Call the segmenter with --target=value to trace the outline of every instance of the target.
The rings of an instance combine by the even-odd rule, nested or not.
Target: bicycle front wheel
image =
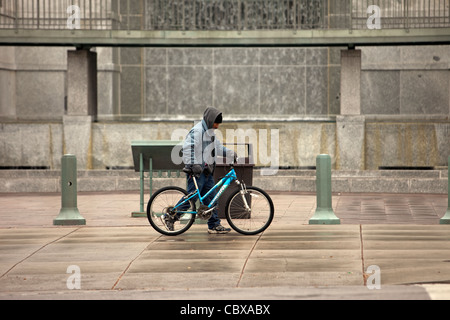
[[[265,230],[272,222],[274,214],[274,208],[273,203],[269,195],[264,191],[256,187],[247,187],[246,191],[243,195],[240,189],[233,193],[227,202],[225,212],[228,223],[235,231],[245,235],[255,235]]]
[[[184,189],[177,187],[165,187],[155,192],[150,199],[147,206],[147,217],[152,227],[157,231],[165,235],[172,236],[178,235],[184,232],[190,228],[195,220],[195,214],[184,213],[176,210],[174,208],[187,193]],[[185,211],[189,211],[189,207],[194,208],[195,204],[189,202],[184,210]]]

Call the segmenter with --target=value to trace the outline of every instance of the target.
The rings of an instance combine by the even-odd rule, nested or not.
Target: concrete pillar
[[[336,125],[336,145],[337,149],[336,162],[336,170],[365,170],[365,116],[337,116]]]
[[[361,50],[355,50],[341,50],[341,107],[340,116],[337,116],[336,123],[337,154],[336,169],[345,170],[365,170],[365,118],[361,113],[361,96],[360,92],[361,72]]]
[[[361,113],[360,89],[361,75],[361,50],[341,50],[341,72],[340,93],[341,109],[340,111],[341,115],[360,115]]]
[[[96,120],[97,112],[97,53],[82,49],[84,50],[68,51],[67,90],[67,107],[66,114],[63,118],[63,127],[64,133],[63,148],[63,152],[73,154],[77,157],[79,169],[92,169],[92,121]]]
[[[68,55],[67,64],[68,68],[67,73],[67,82],[68,86],[67,91],[67,115],[72,115],[90,116],[97,117],[97,53],[89,51],[88,49],[81,49],[83,50],[68,51]]]

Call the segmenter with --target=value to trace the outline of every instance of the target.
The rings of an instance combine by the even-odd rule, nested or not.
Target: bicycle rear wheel
[[[274,208],[273,203],[269,195],[264,191],[256,187],[246,187],[246,194],[241,194],[241,190],[238,190],[231,195],[227,202],[225,212],[226,218],[230,226],[236,231],[245,235],[255,235],[265,230],[272,222],[274,214]],[[248,209],[246,206],[247,203]]]
[[[192,225],[195,220],[195,214],[191,214],[179,212],[173,209],[187,193],[184,189],[177,187],[165,187],[155,192],[150,199],[147,206],[147,217],[152,227],[157,231],[165,235],[172,236],[178,235],[188,230]],[[190,207],[194,208],[195,204],[189,202]],[[166,218],[171,222],[166,224]],[[189,208],[184,208],[185,212],[189,210]]]

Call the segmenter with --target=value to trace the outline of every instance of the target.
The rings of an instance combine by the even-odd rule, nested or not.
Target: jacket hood
[[[214,122],[218,116],[222,114],[223,113],[213,107],[208,107],[205,111],[203,116],[203,120],[204,120],[206,124],[208,129],[212,129],[213,127]]]

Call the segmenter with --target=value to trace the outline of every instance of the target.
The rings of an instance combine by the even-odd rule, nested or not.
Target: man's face
[[[212,128],[214,129],[218,129],[220,124],[218,123],[214,123]]]

